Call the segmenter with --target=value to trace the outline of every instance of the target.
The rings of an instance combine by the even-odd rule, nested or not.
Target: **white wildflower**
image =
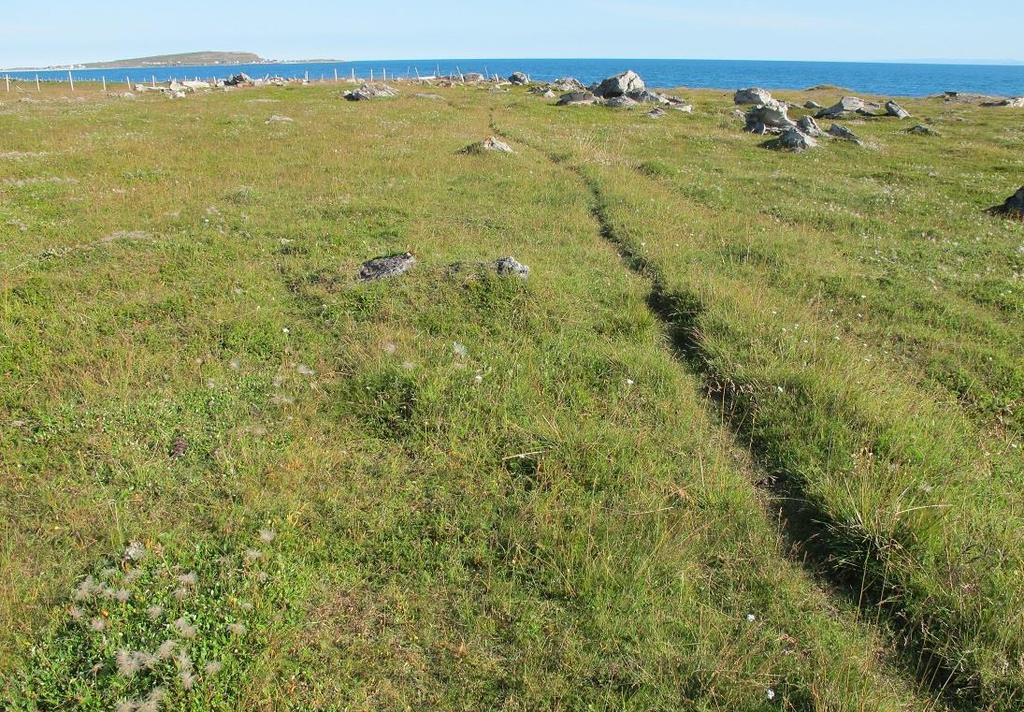
[[[455,355],[461,358],[465,358],[468,354],[468,350],[466,346],[459,342],[454,342],[452,348]]]
[[[147,615],[151,621],[156,621],[163,613],[163,607],[159,605],[152,605],[147,610]]]
[[[276,537],[276,532],[271,529],[261,529],[259,533],[259,538],[262,542],[270,544]]]
[[[142,543],[137,541],[131,541],[127,547],[123,555],[124,560],[137,561],[143,559],[146,553],[146,549]]]
[[[221,671],[224,665],[219,661],[211,661],[205,666],[204,670],[207,675],[215,675]]]
[[[769,688],[768,690],[767,688],[767,699],[770,701],[774,700],[776,694],[774,690]]]
[[[232,623],[228,625],[228,629],[231,634],[235,636],[240,636],[244,635],[247,631],[247,627],[241,623]]]
[[[746,619],[748,623],[752,623],[756,621],[756,615],[752,613],[748,613],[746,616]]]
[[[185,691],[189,691],[193,688],[195,680],[194,675],[191,671],[186,670],[182,670],[179,674],[182,686]]]
[[[181,617],[174,621],[173,626],[179,635],[186,639],[190,639],[196,637],[197,630],[195,626],[191,625],[185,617]]]
[[[198,577],[195,571],[191,571],[189,572],[178,576],[178,580],[182,585],[189,586],[196,586],[198,579]]]
[[[122,649],[117,651],[115,658],[117,670],[117,674],[123,677],[132,677],[140,670],[141,666],[140,662],[134,653]]]
[[[119,589],[114,592],[114,597],[118,602],[123,603],[127,602],[131,596],[131,592],[126,589]]]
[[[106,621],[101,617],[94,617],[90,623],[90,627],[93,631],[100,632],[106,630]]]
[[[250,548],[244,552],[244,558],[248,561],[255,561],[263,558],[263,553],[260,549]]]
[[[98,593],[101,588],[92,576],[88,576],[86,579],[79,583],[75,590],[74,595],[75,600],[80,601],[85,601],[91,599]]]
[[[167,639],[161,643],[155,654],[158,660],[166,660],[171,657],[177,644],[173,639]]]

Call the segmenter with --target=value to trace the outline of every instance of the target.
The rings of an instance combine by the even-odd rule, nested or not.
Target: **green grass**
[[[76,102],[49,88],[36,102],[0,101],[0,157],[0,180],[0,506],[8,514],[0,524],[0,697],[10,709],[106,708],[162,690],[161,708],[875,710],[1014,709],[1022,702],[1020,512],[1022,226],[981,212],[1010,194],[1023,138],[1010,113],[907,101],[910,111],[931,115],[943,139],[902,136],[895,121],[854,126],[871,147],[830,144],[802,156],[773,154],[740,130],[722,93],[695,92],[696,114],[652,121],[639,112],[558,108],[528,94],[442,88],[443,102],[412,97],[350,104],[330,85],[215,93],[182,101],[109,99],[88,88]],[[408,249],[419,261],[408,275],[375,284],[355,280],[362,260]],[[117,651],[154,651],[168,639],[179,651],[130,676],[118,673]],[[463,155],[459,150],[497,131],[514,142],[515,155]],[[496,276],[488,265],[507,254],[532,267],[529,280]],[[87,575],[111,590],[74,600]],[[121,558],[133,540],[148,551],[139,563]],[[272,112],[295,122],[264,124]]]

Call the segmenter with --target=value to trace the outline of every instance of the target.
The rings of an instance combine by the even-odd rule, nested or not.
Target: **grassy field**
[[[1024,134],[1019,111],[907,100],[915,119],[844,121],[866,144],[828,143],[799,156],[768,150],[742,127],[726,92],[682,92],[696,111],[652,120],[640,111],[561,107],[520,90],[405,88],[397,99],[345,103],[334,85],[311,85],[128,100],[86,88],[0,97],[0,578],[0,701],[9,709],[314,709],[1015,710],[1024,706],[1024,455],[1024,225],[985,214],[1024,183]],[[418,262],[405,276],[372,284],[355,279],[364,259],[409,250]],[[509,142],[515,154],[461,154],[461,148],[494,134]],[[492,262],[509,254],[532,268],[528,280],[495,275]],[[781,96],[830,104],[840,95],[823,91]],[[939,136],[903,133],[920,120]]]

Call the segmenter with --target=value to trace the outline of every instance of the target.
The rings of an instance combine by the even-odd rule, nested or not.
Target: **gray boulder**
[[[836,104],[817,113],[816,117],[820,119],[837,119],[847,117],[851,115],[872,116],[879,107],[876,105],[868,103],[858,97],[852,96],[845,96]]]
[[[625,95],[637,102],[645,103],[664,104],[669,104],[669,99],[665,95],[645,89],[641,90],[633,91]]]
[[[813,138],[803,133],[796,128],[790,128],[785,131],[777,141],[777,147],[794,152],[802,152],[809,149],[817,147],[817,141]]]
[[[817,102],[812,100],[809,100],[804,104],[804,108],[810,110],[820,110],[824,108],[822,105]]]
[[[556,80],[549,85],[551,90],[563,92],[580,92],[586,90],[585,84],[572,77],[564,77]]]
[[[530,84],[530,80],[529,76],[522,72],[517,71],[511,74],[508,78],[509,83],[516,85],[526,85]]]
[[[939,136],[938,132],[924,125],[918,124],[906,130],[906,133],[913,135],[930,136]]]
[[[604,105],[613,108],[631,108],[637,106],[639,102],[626,95],[620,96],[612,97],[604,101]]]
[[[764,104],[753,107],[745,115],[746,125],[745,130],[756,134],[779,133],[796,127],[796,123],[788,117],[788,108],[786,104],[773,99]]]
[[[482,82],[486,80],[486,78],[483,74],[475,72],[464,73],[461,77],[462,81],[469,83],[478,83]]]
[[[374,258],[363,263],[360,268],[358,278],[362,281],[373,281],[398,276],[406,272],[415,265],[416,259],[410,252]]]
[[[1001,215],[1020,219],[1024,219],[1024,187],[1021,187],[1014,195],[1010,197],[1002,204],[989,209],[989,212],[996,215]]]
[[[646,89],[646,85],[640,76],[632,70],[627,71],[606,79],[599,83],[592,91],[596,96],[604,98],[610,98],[642,91]]]
[[[223,82],[227,86],[238,86],[244,84],[249,84],[253,81],[246,73],[237,73]]]
[[[568,106],[591,105],[599,101],[598,97],[588,91],[579,91],[565,94],[558,99],[557,106]]]
[[[829,135],[835,138],[852,142],[862,146],[862,142],[856,134],[847,128],[837,124],[832,124],[828,131]]]
[[[530,271],[529,267],[519,262],[513,256],[507,256],[498,259],[494,264],[497,274],[504,276],[517,276],[525,280],[529,275]]]
[[[346,92],[342,95],[346,100],[353,101],[369,100],[373,99],[394,97],[399,94],[398,90],[385,84],[364,84],[355,90]]]
[[[809,137],[816,138],[822,137],[826,134],[821,128],[815,119],[811,116],[804,116],[798,120],[797,125],[800,132]]]
[[[893,101],[888,101],[885,105],[885,109],[887,116],[895,117],[901,120],[912,117],[910,116],[912,115],[897,103]]]
[[[766,90],[757,87],[753,88],[742,89],[735,92],[734,97],[734,103],[738,105],[763,105],[773,100],[772,95]]]

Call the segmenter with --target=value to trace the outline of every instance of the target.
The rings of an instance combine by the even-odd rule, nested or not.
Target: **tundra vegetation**
[[[736,116],[731,92],[673,91],[693,112],[558,105],[550,95],[455,86],[347,102],[335,85],[264,87],[170,99],[153,93],[130,100],[82,86],[0,98],[0,701],[5,709],[375,709],[1012,710],[1024,707],[1024,457],[1024,222],[988,211],[1019,189],[1024,168],[1024,127],[1019,110],[936,100],[899,100],[913,120],[856,116],[841,121],[860,141],[819,138],[812,151],[773,151]],[[832,107],[843,94],[829,87],[775,94],[792,106]],[[395,255],[385,279],[369,279],[368,259]]]

